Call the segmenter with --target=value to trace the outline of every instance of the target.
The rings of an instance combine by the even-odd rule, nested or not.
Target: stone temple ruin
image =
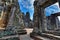
[[[60,0],[35,0],[34,3],[34,20],[33,18],[34,22],[34,29],[32,33],[29,35],[34,38],[36,39],[34,40],[44,40],[42,39],[40,37],[41,36],[46,38],[47,37],[51,39],[49,40],[60,40],[59,34],[60,36],[60,31],[56,31],[59,30],[60,30],[57,22],[58,21],[57,16],[60,16],[60,13],[52,14],[50,15],[52,16],[46,17],[45,14],[44,9],[49,6],[57,2],[59,2],[60,3]],[[58,35],[58,37],[56,37],[49,34]],[[49,23],[49,21],[50,21],[50,22]],[[49,28],[50,28],[50,29],[49,30]],[[49,39],[47,39],[47,40],[48,40]],[[59,5],[60,5],[60,4],[59,4]],[[40,36],[39,36],[39,35],[40,35]]]
[[[53,40],[60,40],[60,29],[59,28],[57,16],[60,16],[60,12],[55,14],[51,14],[51,16],[46,17],[45,14],[44,9],[49,6],[57,2],[59,2],[59,7],[60,5],[60,0],[35,0],[34,3],[34,10],[33,21],[34,25],[33,28],[33,32],[29,35],[33,38],[35,39],[33,40],[42,40],[44,39],[40,38],[40,36],[45,37],[46,39],[46,37]],[[4,29],[0,31],[0,39],[3,40],[19,40],[19,38],[18,38],[20,34],[25,34],[26,32],[26,30],[23,30],[25,25],[24,26],[24,22],[23,18],[24,14],[22,14],[22,12],[20,10],[19,3],[18,5],[18,0],[0,0],[0,14],[1,12],[0,19],[0,27],[3,28],[4,28]],[[6,38],[8,37],[3,37],[5,36],[9,36],[10,35],[16,35],[12,37],[14,38],[10,39],[11,37]],[[30,20],[30,19],[29,18],[29,20]],[[53,19],[54,19],[54,20],[53,21]],[[18,39],[15,39],[16,38]]]
[[[47,23],[48,26],[51,27],[52,30],[56,30],[59,29],[59,21],[57,16],[60,16],[60,11],[59,13],[51,14],[51,16],[48,16],[47,19],[48,22]]]
[[[57,0],[53,1],[55,0],[42,0],[44,1],[40,0],[35,0],[34,2],[34,6],[35,10],[33,11],[35,11],[34,15],[34,19],[35,25],[34,24],[35,29],[41,29],[37,32],[42,32],[47,31],[47,22],[46,17],[44,11],[45,8],[55,3],[56,1],[57,3]],[[39,17],[39,15],[40,15],[40,16]],[[37,23],[39,24],[36,24]],[[35,32],[36,32],[36,31],[35,30]]]
[[[12,21],[16,21],[14,19],[16,15],[18,16],[17,17],[18,19],[20,15],[17,15],[19,14],[23,14],[21,13],[19,8],[20,8],[17,0],[10,0],[12,1],[8,0],[10,1],[7,0],[3,1],[5,0],[1,0],[0,3],[1,11],[1,15],[0,20],[2,20],[0,26],[0,27],[6,27],[10,25],[14,25],[14,22]],[[22,19],[22,18],[21,17],[21,19]],[[2,26],[2,25],[3,25],[4,26]]]
[[[0,31],[0,40],[5,40],[3,39],[8,40],[14,40],[16,39],[13,37],[12,39],[8,39],[11,37],[6,38],[2,38],[5,36],[12,35],[17,35],[17,36],[15,36],[17,39],[16,40],[20,40],[18,38],[18,34],[19,36],[21,34],[25,34],[26,32],[26,30],[24,30],[24,23],[22,18],[23,16],[21,11],[20,10],[19,3],[18,5],[18,0],[0,0],[0,12],[1,10],[0,14],[1,12],[0,19],[0,28],[5,28],[1,30],[3,31]],[[21,17],[20,18],[20,16],[21,16]]]

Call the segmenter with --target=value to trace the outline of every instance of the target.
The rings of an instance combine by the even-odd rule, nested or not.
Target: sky
[[[33,5],[34,1],[35,0],[18,0],[20,6],[20,10],[26,14],[26,12],[29,12],[30,14],[30,19],[33,20],[34,7]],[[45,7],[45,12],[46,14],[44,15],[49,16],[52,14],[53,14],[57,12],[60,12],[59,3],[56,3],[46,8]],[[60,17],[59,18],[60,20]]]
[[[46,14],[44,15],[49,16],[50,16],[50,15],[55,13],[60,12],[59,3],[58,2],[46,8],[45,7],[45,12]],[[60,16],[58,16],[59,22],[60,20]]]
[[[18,0],[20,6],[20,10],[26,14],[26,12],[29,12],[30,14],[30,19],[33,19],[34,7],[33,5],[34,1],[35,0]]]
[[[59,3],[58,2],[46,8],[45,9],[46,16],[50,16],[50,15],[55,13],[60,12]]]

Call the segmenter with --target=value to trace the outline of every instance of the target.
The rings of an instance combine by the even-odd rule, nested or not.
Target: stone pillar
[[[20,13],[19,18],[19,22],[20,28],[25,28],[24,16],[24,14],[22,13]]]
[[[45,14],[44,9],[45,8],[41,7],[41,22],[42,32],[48,31],[47,30],[47,22],[46,15]]]
[[[13,26],[14,19],[14,15],[16,8],[17,7],[13,7],[12,9],[11,7],[11,17],[10,15],[8,26]]]
[[[54,14],[52,14],[51,17],[51,29],[54,30],[57,28],[56,23],[56,18]]]
[[[34,28],[33,32],[38,33],[44,32],[47,31],[47,22],[46,17],[44,12],[44,8],[37,4],[38,2],[39,1],[35,1],[34,4],[35,11],[34,9],[35,13],[34,14]]]
[[[29,26],[30,24],[30,13],[28,12],[27,11],[25,17],[26,19],[25,18],[26,27],[31,27]]]
[[[34,10],[35,8],[34,13],[34,18],[33,16],[34,20],[33,18],[34,22],[34,28],[33,32],[38,33],[39,31],[39,17],[38,19],[39,14],[38,16],[39,11],[38,4],[37,6],[38,1],[34,1]]]
[[[58,27],[58,23],[59,21],[57,16],[56,18],[56,26],[57,28],[56,29],[60,28]]]
[[[39,33],[42,33],[42,19],[41,10],[41,6],[39,4],[38,8],[38,12],[39,10],[38,15],[38,19],[39,23],[38,21],[39,27],[38,26],[39,29]]]
[[[50,30],[51,30],[51,17],[49,16],[47,16],[47,29]]]
[[[55,21],[55,18],[52,14],[51,17],[51,28],[53,31],[55,27],[55,23],[54,25]]]

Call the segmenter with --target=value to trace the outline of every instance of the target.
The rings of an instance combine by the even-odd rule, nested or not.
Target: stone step
[[[55,35],[60,36],[60,31],[46,31],[45,33],[51,34]]]
[[[20,36],[17,35],[14,35],[10,36],[5,36],[1,38],[0,39],[1,40],[5,39],[4,40],[11,38],[15,38]]]
[[[37,35],[32,35],[32,34],[29,36],[35,40],[51,40],[51,39],[44,37]]]
[[[27,31],[26,30],[22,30],[18,29],[19,30],[16,30],[19,35],[27,34]]]
[[[60,36],[58,36],[51,34],[46,33],[42,33],[43,36],[54,40],[60,40]]]
[[[51,40],[51,39],[39,36],[34,36],[35,39],[33,40]]]
[[[20,40],[35,40],[29,37],[31,36],[28,34],[24,35],[20,35]]]
[[[21,30],[16,33],[12,32],[14,31],[10,32],[11,30],[10,31],[6,30],[1,32],[0,33],[0,38],[1,40],[11,38],[18,36],[19,35],[28,34],[27,33],[25,30],[22,30],[22,33]],[[17,35],[17,34],[18,34],[18,35]]]

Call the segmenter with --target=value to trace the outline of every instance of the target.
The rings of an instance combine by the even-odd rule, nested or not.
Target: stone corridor
[[[26,14],[26,16],[21,10],[21,8],[19,2],[18,4],[18,0],[0,0],[0,40],[60,40],[60,22],[57,17],[58,16],[60,16],[60,12],[49,15],[51,16],[46,16],[45,13],[45,8],[46,8],[56,3],[57,1],[59,4],[59,9],[60,7],[60,0],[35,0],[33,3],[34,9],[33,20],[30,19],[30,15],[29,10]]]

